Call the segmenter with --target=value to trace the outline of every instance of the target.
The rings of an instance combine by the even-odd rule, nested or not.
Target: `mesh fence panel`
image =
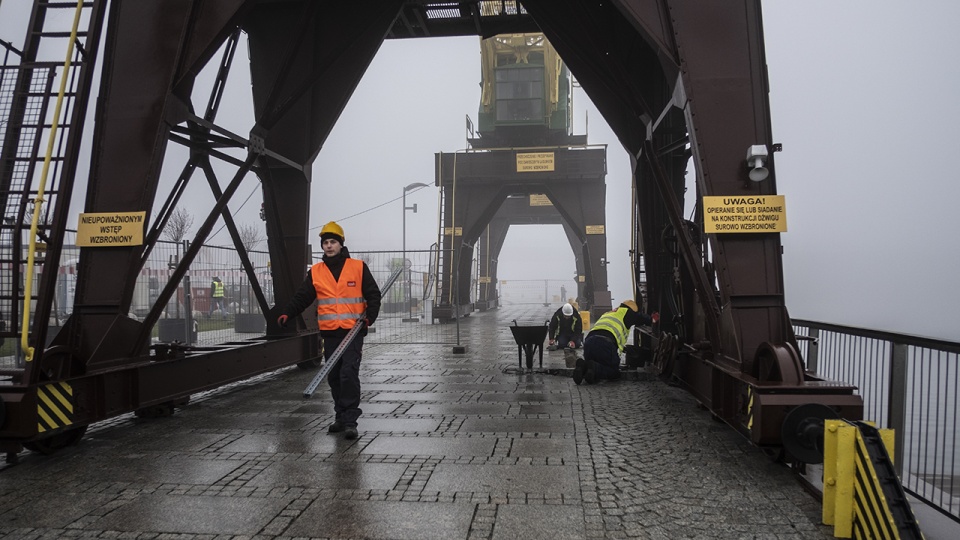
[[[203,246],[168,302],[164,305],[159,319],[152,331],[152,343],[179,342],[191,345],[208,346],[256,338],[266,334],[266,319],[255,293],[255,287],[245,272],[235,249],[218,246]],[[366,344],[389,343],[457,343],[457,324],[435,324],[432,313],[436,292],[435,270],[436,251],[402,251],[357,252],[350,255],[366,262],[378,283],[383,286],[395,269],[400,268],[406,259],[406,269],[383,297],[380,316],[366,338]],[[141,320],[150,312],[184,253],[184,246],[180,242],[158,241],[143,268],[137,275],[129,312],[131,318]],[[75,231],[67,231],[59,263],[55,268],[57,275],[47,339],[51,340],[73,311],[77,284],[77,265],[79,257]],[[254,250],[247,252],[269,309],[276,304],[268,252]],[[0,367],[18,366],[19,343],[9,338],[0,350]],[[222,304],[214,302],[213,278],[220,278],[225,293]],[[19,328],[21,321],[5,320],[8,329]],[[306,311],[309,329],[315,323]],[[315,260],[319,260],[323,253],[314,253]],[[35,287],[39,284],[35,275]]]

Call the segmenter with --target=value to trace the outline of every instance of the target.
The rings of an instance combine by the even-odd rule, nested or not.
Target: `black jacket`
[[[361,292],[367,304],[366,315],[368,325],[372,325],[377,319],[381,305],[381,291],[366,263],[363,263],[363,272]],[[311,268],[292,299],[283,310],[283,314],[293,317],[301,313],[316,300],[317,293],[314,287]],[[332,257],[323,256],[323,261],[327,266],[335,280],[339,280],[345,259],[349,257],[349,252],[344,245],[339,255]],[[336,330],[321,330],[321,336],[331,337],[337,335],[345,335],[350,330],[341,328]],[[366,336],[366,328],[361,333]]]
[[[549,324],[548,334],[550,339],[556,339],[561,333],[565,334],[569,332],[576,336],[582,335],[583,330],[582,318],[576,309],[571,316],[573,320],[571,328],[569,320],[564,319],[561,306],[554,314]]]

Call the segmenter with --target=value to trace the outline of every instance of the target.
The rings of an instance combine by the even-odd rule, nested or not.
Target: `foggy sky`
[[[774,141],[784,146],[776,156],[777,191],[786,197],[788,231],[782,235],[786,303],[793,317],[960,341],[960,288],[955,284],[960,252],[953,209],[960,196],[960,183],[953,160],[960,149],[960,67],[953,58],[960,49],[960,3],[948,0],[905,3],[892,0],[786,1],[763,1],[765,37]],[[432,187],[434,152],[456,152],[465,148],[465,115],[477,120],[480,74],[478,37],[385,41],[313,166],[311,227],[315,236],[324,222],[339,219],[352,251],[401,249],[402,187],[415,181],[432,185],[408,194],[407,205],[418,204],[418,213],[406,213],[407,249],[424,249],[437,240],[437,188]],[[610,290],[616,303],[630,295],[630,159],[581,89],[574,94],[574,133],[588,133],[590,144],[608,144],[607,227]],[[518,226],[510,229],[500,259],[500,279],[568,278],[574,274],[574,259],[560,226]],[[217,123],[243,136],[253,124],[244,42],[239,51]],[[257,216],[261,200],[257,180],[252,175],[238,191],[231,206],[239,223],[262,225]],[[20,45],[25,26],[16,19],[30,2],[0,3],[0,38]],[[188,194],[195,213],[204,217],[214,200],[200,178]],[[186,153],[171,143],[162,177],[170,181],[182,167]],[[199,80],[194,99],[199,108],[205,103],[214,66]],[[228,244],[223,231],[211,243]],[[74,214],[85,197],[74,195]],[[228,178],[233,169],[221,165],[222,178]],[[88,163],[85,158],[78,174],[86,174]]]

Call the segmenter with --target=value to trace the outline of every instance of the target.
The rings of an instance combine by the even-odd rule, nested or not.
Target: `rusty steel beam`
[[[487,277],[490,281],[479,284],[478,307],[486,303],[486,309],[495,306],[497,301],[496,292],[498,258],[508,231],[512,225],[529,224],[553,224],[562,226],[570,248],[575,258],[575,269],[578,275],[583,275],[583,263],[581,255],[584,242],[561,215],[555,205],[531,206],[528,197],[508,197],[502,204],[481,235],[477,244],[477,258],[480,269],[481,278]],[[582,296],[583,283],[578,283],[577,296]]]
[[[186,347],[172,346],[159,348],[154,355],[123,358],[124,369],[60,379],[56,384],[71,390],[64,399],[70,405],[63,417],[67,423],[66,430],[77,429],[90,423],[120,414],[163,404],[185,401],[191,395],[289,366],[292,358],[307,360],[319,358],[321,354],[316,336],[310,333],[282,338],[261,338],[212,347]],[[0,451],[18,452],[21,444],[44,437],[43,433],[38,432],[37,410],[40,391],[46,383],[35,387],[5,388],[2,395],[7,420],[0,427]]]
[[[595,317],[611,308],[606,269],[600,260],[606,258],[606,234],[597,230],[605,226],[606,164],[605,150],[596,148],[572,150],[559,147],[550,150],[556,155],[555,172],[519,173],[516,167],[516,155],[523,149],[437,155],[436,181],[444,190],[444,231],[462,230],[462,236],[444,235],[442,250],[453,255],[452,260],[445,259],[440,278],[440,305],[468,304],[470,291],[470,268],[474,247],[485,229],[494,219],[508,195],[547,194],[563,220],[578,237],[574,252],[578,259],[584,261],[585,277],[582,293],[585,309],[590,309]]]
[[[753,0],[703,4],[674,0],[615,0],[605,3],[585,3],[572,0],[526,0],[524,4],[633,158],[640,238],[648,264],[647,287],[653,307],[667,314],[660,329],[667,344],[661,354],[681,354],[675,363],[660,359],[703,403],[736,428],[747,431],[743,413],[746,408],[743,390],[754,380],[759,387],[776,384],[780,377],[803,370],[786,307],[779,233],[704,234],[699,203],[690,222],[680,204],[685,187],[686,164],[691,158],[696,169],[696,196],[757,196],[777,194],[760,2]],[[765,145],[771,154],[769,179],[759,182],[749,181],[744,156],[751,145]],[[796,381],[806,399],[817,401],[819,393]],[[767,371],[773,350],[780,370]],[[840,390],[853,402],[859,401],[849,386]],[[764,434],[765,444],[780,436]]]
[[[664,344],[677,336],[681,354],[671,370],[711,410],[759,444],[776,444],[773,428],[793,396],[840,405],[855,415],[858,402],[851,387],[806,380],[785,305],[779,234],[702,234],[699,209],[690,224],[681,207],[687,161],[695,163],[697,198],[712,195],[762,196],[776,194],[776,171],[770,158],[768,180],[749,183],[743,155],[752,144],[773,148],[759,0],[703,3],[680,0],[523,0],[523,8],[552,43],[633,158],[640,237],[652,270],[647,284],[651,300],[668,315],[661,329]],[[324,3],[322,10],[314,0],[171,0],[163,2],[112,0],[84,212],[143,212],[152,217],[167,140],[183,141],[196,156],[184,168],[178,191],[195,168],[216,156],[239,167],[237,173],[217,201],[187,253],[185,266],[249,169],[261,179],[276,300],[282,306],[295,292],[310,256],[308,228],[312,163],[386,36],[487,32],[498,27],[470,2],[446,21],[417,15],[435,4],[410,0]],[[25,386],[11,386],[0,397],[19,413],[6,426],[30,426],[37,391],[50,382],[74,382],[88,422],[138,406],[178,398],[199,388],[182,383],[205,365],[212,370],[211,386],[279,365],[267,352],[272,347],[289,353],[284,365],[314,356],[315,339],[307,333],[292,350],[268,341],[239,354],[236,368],[219,363],[224,351],[192,351],[194,362],[171,361],[167,351],[150,347],[149,325],[127,317],[138,272],[152,245],[81,249],[74,313],[47,351],[41,345]],[[593,311],[611,307],[605,271],[599,260],[606,257],[605,235],[586,234],[586,227],[605,223],[605,161],[584,150],[576,152],[582,163],[558,149],[557,162],[566,182],[549,182],[517,174],[510,159],[481,163],[480,154],[438,155],[437,185],[451,186],[456,158],[459,203],[445,197],[445,226],[462,226],[463,237],[450,236],[443,249],[456,254],[444,270],[455,276],[446,290],[462,297],[473,247],[507,194],[546,192],[581,243],[587,285],[583,294]],[[248,137],[237,136],[194,114],[191,99],[195,77],[238,28],[248,35],[255,119]],[[274,309],[266,313],[268,336],[290,336],[307,326],[302,317],[284,330],[276,326]],[[245,160],[215,149],[224,143],[246,151]],[[47,279],[38,305],[51,302],[52,279]],[[140,374],[149,372],[155,381],[146,389]],[[526,16],[499,22],[530,24]],[[162,207],[173,207],[179,195],[175,192]],[[749,395],[758,395],[759,410],[752,409]],[[759,419],[762,431],[751,431],[751,419]],[[15,437],[32,437],[27,427]]]

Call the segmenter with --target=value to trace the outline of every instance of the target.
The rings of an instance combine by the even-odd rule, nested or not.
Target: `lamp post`
[[[406,222],[406,214],[407,210],[412,210],[414,214],[418,211],[416,202],[410,208],[406,204],[406,195],[408,191],[419,188],[429,186],[427,184],[416,182],[408,185],[403,188],[402,197],[403,214],[402,227],[402,263],[404,267],[405,281],[405,287],[404,300],[408,305],[409,315],[408,319],[404,319],[404,322],[417,322],[412,315],[411,288],[411,283],[409,267],[407,266],[406,249],[406,238],[405,234]]]

